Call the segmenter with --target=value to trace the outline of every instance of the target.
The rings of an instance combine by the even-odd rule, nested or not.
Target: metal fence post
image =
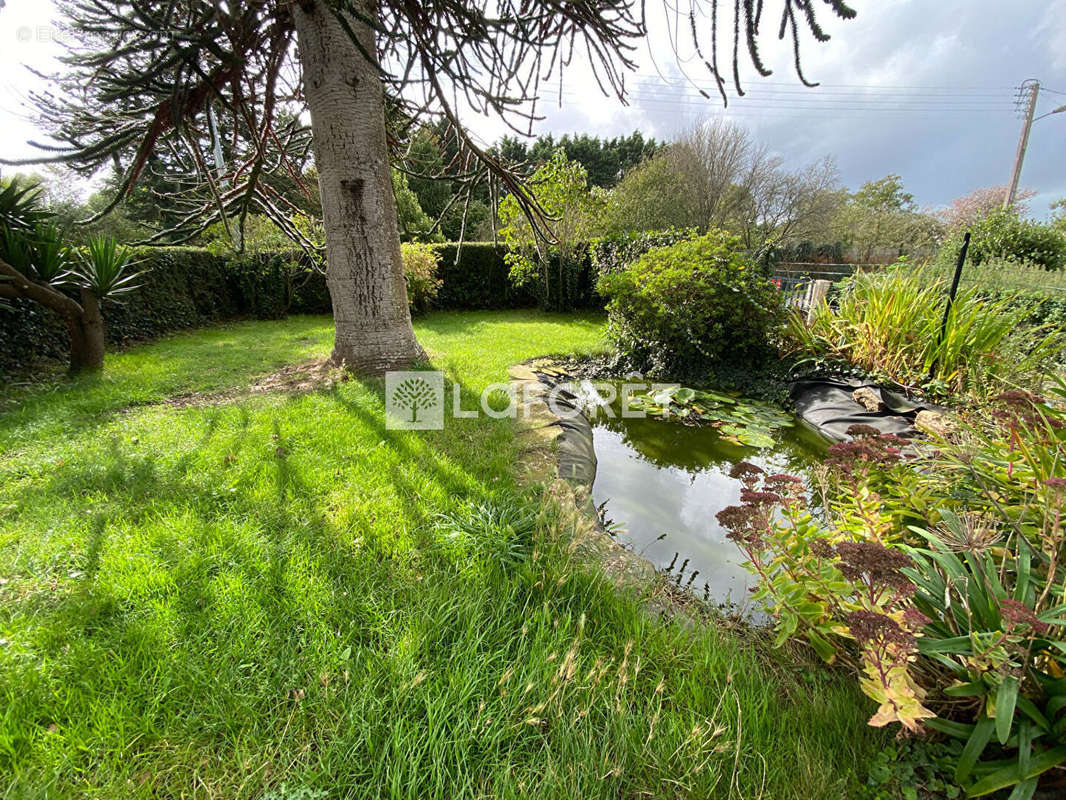
[[[964,236],[963,242],[958,255],[954,274],[943,316],[937,347],[937,352],[942,345],[947,331],[947,326],[951,310],[955,301],[961,277],[971,238],[971,234],[968,230]],[[932,381],[939,360],[934,356],[928,376]]]

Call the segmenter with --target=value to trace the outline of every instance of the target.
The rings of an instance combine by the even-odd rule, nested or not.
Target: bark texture
[[[0,260],[0,274],[10,279],[0,284],[0,296],[12,298],[23,297],[33,300],[60,315],[66,324],[70,337],[70,372],[75,373],[103,369],[106,343],[104,322],[99,300],[92,291],[82,288],[80,304],[56,289],[30,280],[5,261]]]
[[[72,373],[103,369],[106,343],[105,327],[99,300],[90,290],[82,288],[81,293],[82,314],[66,318],[71,340],[70,361],[70,369]]]
[[[319,179],[326,239],[327,279],[335,320],[334,362],[356,371],[374,374],[405,366],[426,356],[412,330],[402,263],[386,138],[382,87],[375,66],[360,52],[323,0],[305,0],[293,4],[306,99],[311,114],[314,150]],[[372,33],[366,25],[349,16],[347,20],[367,54],[376,53]],[[374,3],[363,0],[360,11],[370,18],[377,12]]]

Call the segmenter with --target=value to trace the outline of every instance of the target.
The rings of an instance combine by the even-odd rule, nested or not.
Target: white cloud
[[[776,41],[776,25],[768,24],[760,43],[773,75],[764,81],[741,59],[746,98],[732,97],[727,110],[717,99],[704,100],[683,79],[661,11],[651,19],[652,34],[645,49],[638,51],[639,72],[627,78],[632,103],[627,107],[601,93],[587,66],[576,66],[566,74],[560,109],[557,94],[546,92],[537,110],[546,118],[534,126],[534,132],[585,132],[603,136],[625,135],[635,130],[668,139],[700,119],[721,114],[751,127],[760,139],[793,163],[804,164],[828,154],[836,156],[845,180],[851,186],[896,171],[924,205],[942,204],[977,187],[1006,182],[1020,126],[1011,106],[1011,87],[1030,77],[1040,77],[1047,88],[1066,91],[1066,0],[1016,0],[1008,6],[997,0],[853,0],[858,19],[845,22],[823,12],[824,26],[833,38],[826,44],[803,41],[804,74],[823,85],[805,91],[794,76],[790,43]],[[22,62],[46,69],[59,48],[36,28],[48,25],[53,12],[52,0],[10,0],[0,15],[0,110],[0,151],[9,157],[30,154],[26,140],[40,134],[26,121],[20,99],[32,81],[18,67]],[[1041,192],[1033,210],[1043,212],[1044,197],[1066,196],[1065,114],[1039,121],[1033,132],[1022,183]],[[482,141],[491,142],[508,130],[498,119],[471,117],[468,122]],[[691,80],[710,88],[707,72],[696,64],[681,25],[681,56]],[[730,62],[731,3],[723,3],[721,66]],[[1046,94],[1047,111],[1053,99],[1066,97]],[[767,0],[767,14],[780,6]],[[891,87],[948,87],[941,90]]]

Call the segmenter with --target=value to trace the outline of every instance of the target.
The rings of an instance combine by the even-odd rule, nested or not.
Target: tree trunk
[[[99,299],[88,289],[81,289],[81,304],[51,286],[32,281],[5,261],[0,258],[0,274],[9,279],[2,284],[4,290],[0,294],[5,297],[26,297],[57,313],[66,323],[70,337],[70,373],[101,369],[104,361],[105,345],[105,330]]]
[[[83,288],[81,292],[81,306],[83,310],[80,315],[69,315],[65,317],[70,337],[70,373],[76,373],[99,370],[103,368],[106,342],[105,328],[99,301],[93,292]]]
[[[303,0],[293,4],[306,99],[311,114],[314,151],[318,171],[326,239],[327,279],[335,322],[333,361],[356,371],[377,374],[423,359],[425,355],[413,333],[402,264],[386,137],[382,86],[376,69],[358,49],[323,0]],[[350,15],[347,20],[367,54],[376,53],[372,31]],[[357,0],[361,12],[370,17],[377,13],[373,0]]]

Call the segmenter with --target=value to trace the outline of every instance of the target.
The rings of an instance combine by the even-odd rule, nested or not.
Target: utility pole
[[[1009,189],[1004,204],[1004,209],[1009,210],[1014,206],[1023,163],[1034,118],[1040,87],[1039,80],[1030,79],[1022,83],[1019,92],[1019,104],[1025,104],[1026,108],[1022,131],[1015,157]]]

